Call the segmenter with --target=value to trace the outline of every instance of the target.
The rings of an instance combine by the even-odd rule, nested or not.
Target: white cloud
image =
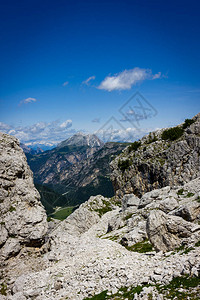
[[[149,69],[143,69],[136,67],[134,68],[129,70],[125,70],[112,76],[108,76],[102,81],[98,87],[98,89],[101,89],[109,91],[118,90],[126,90],[131,89],[132,86],[147,79],[155,79],[160,78],[161,74],[160,72],[157,74],[153,75],[151,70]]]
[[[29,97],[25,99],[20,101],[19,105],[25,104],[33,102],[36,102],[37,100],[38,99],[34,98]]]
[[[95,80],[96,77],[94,76],[92,76],[90,77],[84,81],[83,80],[82,84],[89,85],[91,80]]]
[[[64,129],[68,128],[72,126],[72,120],[68,120],[64,121],[61,125],[60,123],[60,128]]]
[[[61,85],[66,86],[70,83],[67,81],[65,82]]]
[[[108,130],[105,130],[103,129],[96,132],[94,133],[98,135],[98,137],[101,139],[105,142],[111,141],[116,142],[132,142],[142,137],[151,131],[153,131],[152,129],[142,128],[138,130],[138,129],[129,127],[129,128],[120,129],[118,128],[112,128],[112,132],[108,132]],[[109,140],[105,139],[108,135],[109,136]]]
[[[42,144],[51,143],[55,144],[60,142],[66,139],[70,136],[75,133],[75,130],[71,128],[72,126],[72,120],[67,120],[61,123],[57,121],[54,121],[49,123],[43,122],[39,122],[29,126],[10,126],[4,123],[0,123],[0,131],[1,131],[8,134],[13,135],[19,139],[21,143],[38,144]]]

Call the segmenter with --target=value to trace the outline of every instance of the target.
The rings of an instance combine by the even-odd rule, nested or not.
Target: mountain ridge
[[[77,134],[64,141],[59,145],[53,149],[45,152],[33,155],[27,153],[27,158],[34,175],[34,180],[41,195],[42,202],[45,206],[49,214],[53,212],[52,202],[55,206],[76,205],[87,200],[92,195],[102,194],[103,196],[112,197],[114,194],[113,186],[110,180],[110,169],[109,165],[111,156],[119,154],[121,151],[127,144],[121,143],[103,143],[94,135]],[[57,200],[51,201],[47,193],[44,188],[42,188],[41,184],[52,190],[52,199],[54,199],[56,195],[60,195]],[[46,205],[48,201],[50,205]]]

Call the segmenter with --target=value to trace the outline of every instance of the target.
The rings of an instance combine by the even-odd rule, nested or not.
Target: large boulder
[[[0,248],[0,260],[5,260],[19,252],[24,245],[31,246],[39,246],[43,243],[43,239],[47,231],[47,219],[45,210],[40,201],[40,195],[34,186],[32,173],[27,163],[25,155],[19,145],[19,141],[15,138],[5,134],[0,133],[0,223],[1,229]]]
[[[149,240],[154,245],[155,250],[164,252],[172,250],[180,246],[182,241],[182,239],[191,237],[196,231],[200,232],[200,226],[186,221],[182,218],[177,216],[173,216],[166,214],[160,210],[152,210],[149,215],[147,222],[146,228]]]

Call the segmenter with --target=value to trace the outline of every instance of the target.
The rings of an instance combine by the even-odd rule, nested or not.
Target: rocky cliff
[[[130,146],[129,146],[114,160],[111,163],[112,172],[111,177],[117,196],[121,197],[127,193],[133,193],[139,196],[143,195],[144,193],[156,188],[161,188],[165,186],[182,185],[187,182],[200,176],[200,113],[190,120],[188,118],[185,123],[173,128],[159,130],[143,137],[140,141],[135,142]]]
[[[47,231],[46,213],[41,203],[39,194],[35,188],[33,182],[33,177],[29,167],[28,167],[25,155],[19,145],[19,142],[13,137],[0,133],[0,226],[1,230],[0,243],[0,260],[4,261],[13,256],[18,254],[24,246],[39,246],[43,243],[43,239]]]

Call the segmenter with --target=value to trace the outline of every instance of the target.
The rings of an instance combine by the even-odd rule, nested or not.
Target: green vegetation
[[[35,184],[36,187],[39,192],[41,197],[41,201],[45,208],[48,215],[53,213],[54,211],[54,207],[59,206],[65,206],[69,205],[68,201],[66,197],[59,193],[58,193],[49,187],[45,185],[37,184]]]
[[[16,208],[12,206],[10,206],[9,211],[10,212],[16,211]]]
[[[104,214],[112,210],[112,202],[104,200],[102,200],[104,205],[103,207],[98,209],[94,209],[94,211],[98,212],[98,213],[100,217]]]
[[[181,255],[183,254],[187,254],[191,251],[195,249],[192,247],[188,247],[190,248],[186,248],[181,254]]]
[[[177,195],[183,195],[184,191],[183,187],[182,189],[178,190]]]
[[[183,125],[182,126],[183,129],[185,129],[195,122],[194,120],[190,119],[185,119],[185,121]]]
[[[106,299],[119,300],[126,299],[131,300],[133,299],[135,294],[140,294],[144,287],[148,287],[153,286],[157,289],[159,293],[164,295],[163,299],[180,300],[185,300],[189,299],[191,300],[195,300],[199,299],[199,292],[197,289],[195,292],[194,288],[198,287],[200,283],[200,278],[198,277],[189,277],[187,274],[186,276],[176,277],[172,279],[172,280],[169,284],[162,286],[158,284],[149,284],[139,285],[135,287],[123,287],[119,289],[117,293],[110,295],[108,295],[108,291],[107,290],[100,293],[92,297],[86,298],[83,300],[108,300]],[[148,299],[151,300],[152,298],[152,293],[148,294]]]
[[[130,219],[132,217],[133,213],[130,213],[122,219],[126,220]]]
[[[175,127],[164,130],[161,136],[161,137],[163,140],[167,140],[174,141],[178,139],[182,136],[184,132],[183,128],[182,128],[178,126],[176,127]]]
[[[200,203],[200,196],[198,196],[195,200]]]
[[[96,295],[91,298],[85,298],[84,300],[92,299],[93,300],[99,300],[110,299],[108,298],[107,297],[107,290],[102,292],[101,293]]]
[[[143,288],[143,286],[139,286],[131,288],[125,287],[120,288],[118,292],[112,295],[108,295],[107,293],[109,292],[107,290],[102,292],[101,293],[94,296],[90,298],[86,298],[83,300],[101,300],[112,299],[116,300],[125,299],[132,300],[135,294],[140,294]]]
[[[93,158],[90,165],[84,166],[80,173],[70,175],[71,177],[66,180],[61,180],[59,172],[57,172],[57,162],[60,161],[60,162],[64,161],[66,170],[71,170],[72,165],[67,163],[66,155],[71,154],[78,155],[84,158],[86,156],[87,146],[66,145],[63,142],[60,146],[48,151],[38,154],[33,155],[29,154],[26,154],[28,162],[33,172],[35,184],[41,196],[41,201],[45,208],[48,215],[54,213],[55,207],[65,207],[78,205],[88,200],[90,196],[94,196],[100,194],[106,197],[110,197],[114,196],[114,191],[112,183],[109,176],[111,171],[110,172],[109,164],[112,159],[112,156],[120,154],[123,148],[127,147],[131,143],[107,143],[100,149],[94,153]],[[42,184],[48,175],[50,173],[54,174],[54,182],[51,184]],[[92,178],[95,173],[95,179],[85,186],[81,186],[82,181],[85,177]],[[50,163],[46,173],[40,171],[46,168],[47,161]],[[98,168],[98,174],[96,171]]]
[[[180,252],[180,255],[187,254],[191,251],[196,249],[193,247],[186,248],[186,246],[185,245],[181,245],[181,246],[173,250],[175,251],[172,252],[172,256],[173,255],[178,252]],[[195,245],[196,247],[197,242]]]
[[[4,296],[7,296],[7,285],[3,283],[2,282],[0,290],[0,294]]]
[[[183,127],[178,126],[164,130],[161,136],[161,137],[163,140],[167,140],[174,141],[178,139],[183,135],[184,131],[184,129],[185,129],[196,121],[192,120],[193,119],[186,119],[183,125],[181,126]]]
[[[54,218],[62,221],[63,220],[67,218],[75,209],[75,207],[73,206],[69,207],[67,207],[60,209],[51,215]]]
[[[128,152],[130,153],[131,151],[135,151],[141,146],[141,142],[136,141],[132,143],[128,148]]]
[[[165,163],[165,159],[161,158],[160,157],[159,161],[162,167]]]
[[[195,247],[200,247],[200,241],[199,241],[195,243]]]
[[[131,160],[127,159],[126,160],[122,160],[122,162],[119,158],[118,165],[118,166],[123,173],[127,168],[128,170],[129,166],[131,166],[132,163]]]
[[[187,193],[186,198],[190,198],[190,197],[194,196],[194,193],[190,192],[188,192],[188,195]]]
[[[171,282],[167,285],[163,286],[156,286],[159,292],[165,294],[166,298],[171,299],[183,300],[184,299],[190,299],[194,300],[198,299],[197,294],[196,296],[194,290],[189,288],[193,288],[199,286],[200,282],[200,278],[198,277],[190,277],[187,275],[185,276],[177,277],[173,278]],[[185,291],[180,291],[179,288],[185,289]]]
[[[145,241],[139,242],[131,246],[125,246],[126,249],[130,251],[142,253],[144,253],[148,252],[153,251],[153,249],[152,244],[147,240],[143,240]]]
[[[158,140],[155,134],[154,132],[152,137],[151,132],[148,137],[147,145],[148,144],[150,144]]]
[[[112,241],[117,241],[119,237],[120,236],[110,236],[106,237],[102,237],[102,239],[108,239]]]

